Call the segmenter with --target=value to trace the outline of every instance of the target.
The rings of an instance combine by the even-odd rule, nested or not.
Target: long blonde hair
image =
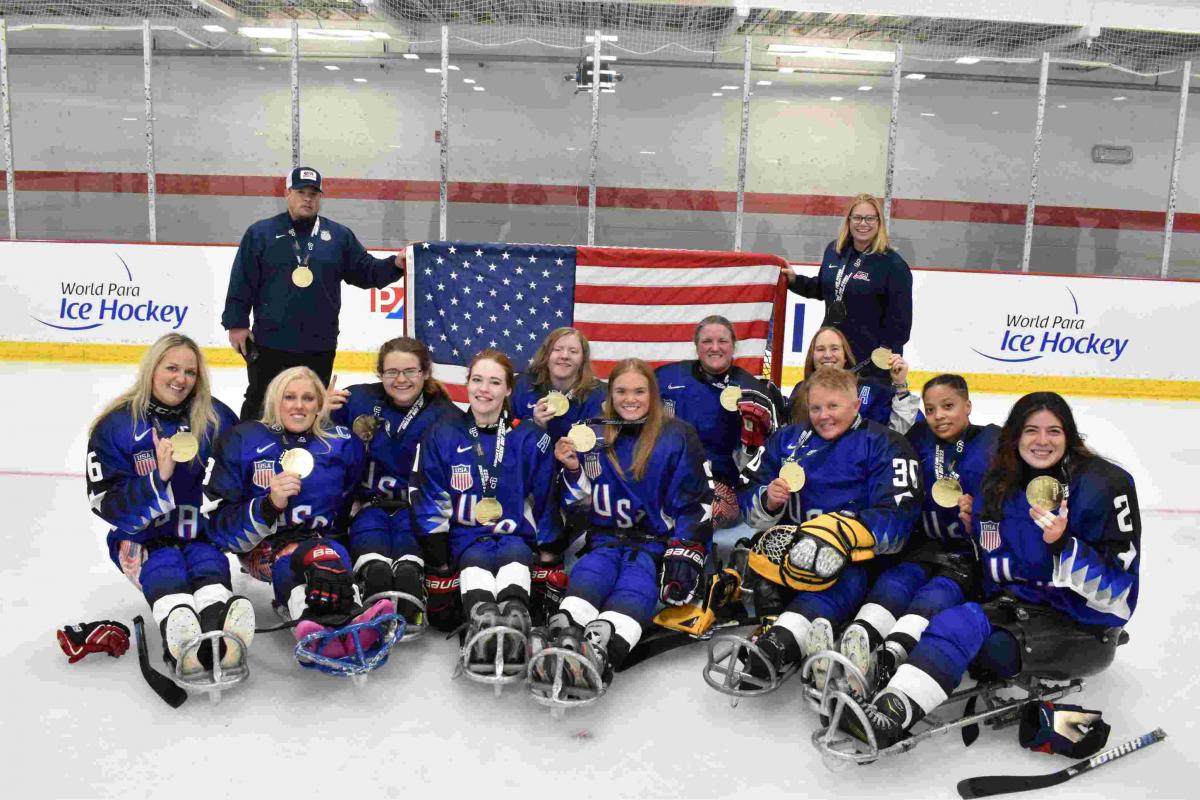
[[[283,423],[279,413],[279,406],[284,392],[289,383],[295,380],[304,379],[311,381],[317,394],[318,413],[311,429],[312,436],[330,447],[329,442],[331,431],[329,425],[329,415],[325,408],[326,388],[320,378],[311,368],[304,366],[297,366],[285,370],[272,379],[265,392],[261,422],[270,427],[282,427]]]
[[[188,399],[189,404],[188,427],[198,436],[207,436],[211,441],[216,439],[220,423],[214,408],[211,393],[211,379],[202,351],[195,341],[183,334],[169,333],[162,336],[148,348],[141,359],[133,385],[104,407],[89,427],[88,435],[91,436],[100,420],[115,410],[127,407],[134,427],[148,418],[150,402],[153,396],[153,382],[154,372],[170,350],[179,347],[186,347],[195,355],[197,366],[196,382]]]
[[[592,368],[590,357],[590,343],[586,336],[574,327],[559,327],[549,333],[540,345],[529,364],[527,372],[535,385],[551,385],[551,380],[548,363],[553,348],[559,341],[567,336],[576,336],[580,342],[582,353],[582,360],[575,384],[571,387],[579,399],[586,398],[597,386],[599,382]]]
[[[850,229],[850,217],[855,207],[862,203],[868,203],[874,208],[875,214],[878,218],[878,226],[875,236],[864,254],[886,253],[890,248],[886,221],[883,213],[882,202],[872,195],[865,193],[857,194],[846,210],[837,238],[835,247],[838,253],[843,253],[848,243],[852,241],[852,235]]]
[[[619,418],[612,398],[616,380],[625,373],[635,372],[646,378],[648,384],[649,408],[635,447],[633,462],[631,466],[635,479],[640,480],[644,477],[647,466],[664,424],[664,414],[655,373],[645,361],[637,358],[630,358],[618,362],[610,373],[608,381],[608,394],[603,406],[603,414],[610,419]],[[620,476],[624,478],[624,472],[616,456],[614,443],[620,432],[620,426],[606,424],[604,434],[608,459]]]

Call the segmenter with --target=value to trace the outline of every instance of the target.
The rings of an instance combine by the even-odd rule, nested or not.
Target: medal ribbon
[[[842,263],[835,278],[835,302],[841,303],[848,283],[854,273],[846,274],[848,255],[842,259]],[[862,254],[853,263],[852,270],[857,271],[862,262]]]
[[[308,268],[309,259],[314,248],[314,244],[319,232],[320,221],[319,216],[315,218],[313,228],[308,238],[307,245],[307,252],[303,252],[296,233],[294,224],[289,227],[288,233],[291,237],[294,252],[298,267],[303,268]]]
[[[956,458],[947,465],[945,462],[945,448],[942,442],[938,442],[935,446],[935,460],[934,465],[936,478],[940,480],[948,475],[955,480],[959,480],[959,475],[955,470],[958,458],[963,453],[965,445],[964,439],[961,436],[956,442],[955,446]]]
[[[472,425],[468,428],[468,432],[474,442],[472,450],[480,477],[484,498],[494,498],[498,484],[499,468],[503,460],[507,430],[507,414],[502,414],[497,428],[495,452],[491,471],[484,464],[485,454],[477,424],[472,417]]]
[[[394,438],[396,435],[403,434],[407,428],[422,410],[425,402],[425,395],[422,393],[410,408],[401,422],[394,435],[391,431],[388,432],[389,436]]]
[[[803,432],[795,450],[793,450],[792,455],[785,459],[784,462],[790,461],[801,463],[812,455],[822,451],[833,445],[837,440],[831,441],[819,440],[824,446],[814,446],[797,457],[796,452],[805,446],[814,433],[814,429],[810,427]],[[862,425],[863,419],[859,413],[846,433],[857,429]]]

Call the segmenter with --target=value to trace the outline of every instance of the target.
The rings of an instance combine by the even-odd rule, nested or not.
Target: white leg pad
[[[522,589],[528,594],[531,589],[531,573],[529,567],[518,562],[511,562],[500,567],[497,571],[495,578],[495,585],[497,594],[512,585]]]
[[[217,583],[200,587],[194,593],[195,607],[198,612],[211,605],[221,602],[227,602],[232,596],[232,592],[221,584]]]
[[[352,570],[354,575],[358,575],[365,565],[374,561],[380,561],[388,565],[390,569],[391,564],[391,560],[379,553],[367,553],[360,556],[355,562]]]
[[[906,614],[899,619],[891,632],[893,634],[903,634],[909,636],[914,640],[919,641],[929,623],[929,619],[916,614]]]
[[[642,626],[635,620],[627,615],[613,611],[605,611],[599,614],[599,619],[608,621],[612,624],[615,634],[627,642],[631,651],[638,642],[642,634]]]
[[[774,624],[776,627],[780,627],[791,632],[795,638],[797,645],[802,645],[810,627],[811,623],[807,618],[798,613],[789,611],[784,611],[777,619]]]
[[[589,602],[577,596],[567,596],[560,602],[559,611],[568,614],[575,624],[584,627],[600,616],[599,610]],[[614,621],[614,629],[617,626]]]
[[[460,590],[463,595],[470,591],[479,591],[490,592],[494,598],[497,587],[497,577],[490,572],[480,567],[467,567],[460,572]]]
[[[302,583],[293,588],[287,600],[287,606],[289,614],[292,620],[298,620],[307,608],[306,597],[307,593],[306,588]]]
[[[928,714],[947,699],[947,694],[933,677],[908,663],[900,666],[886,688],[893,690],[898,690]]]
[[[864,624],[874,629],[881,639],[885,638],[896,624],[896,617],[883,606],[873,603],[863,605],[856,616],[856,621]]]
[[[196,609],[195,599],[192,594],[181,593],[164,596],[158,599],[153,605],[151,611],[153,617],[156,623],[160,626],[170,613],[171,610],[177,606],[184,605]]]

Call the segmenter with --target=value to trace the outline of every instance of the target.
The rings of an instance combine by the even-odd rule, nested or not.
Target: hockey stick
[[[137,645],[139,666],[146,682],[162,700],[173,708],[179,708],[188,698],[187,693],[169,678],[156,670],[150,665],[142,615],[138,615],[133,619],[135,636]]]
[[[1165,738],[1166,734],[1160,728],[1129,741],[1104,751],[1086,760],[1080,761],[1065,769],[1050,774],[1029,776],[984,776],[966,779],[958,783],[957,788],[961,798],[974,798],[1046,788],[1063,783],[1078,775],[1129,754]]]

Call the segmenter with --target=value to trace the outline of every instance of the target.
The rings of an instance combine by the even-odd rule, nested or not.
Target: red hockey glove
[[[111,657],[118,657],[124,654],[129,646],[130,631],[124,624],[109,619],[92,622],[86,622],[65,626],[56,632],[56,637],[61,648],[71,664],[81,661],[88,653],[106,653]]]

